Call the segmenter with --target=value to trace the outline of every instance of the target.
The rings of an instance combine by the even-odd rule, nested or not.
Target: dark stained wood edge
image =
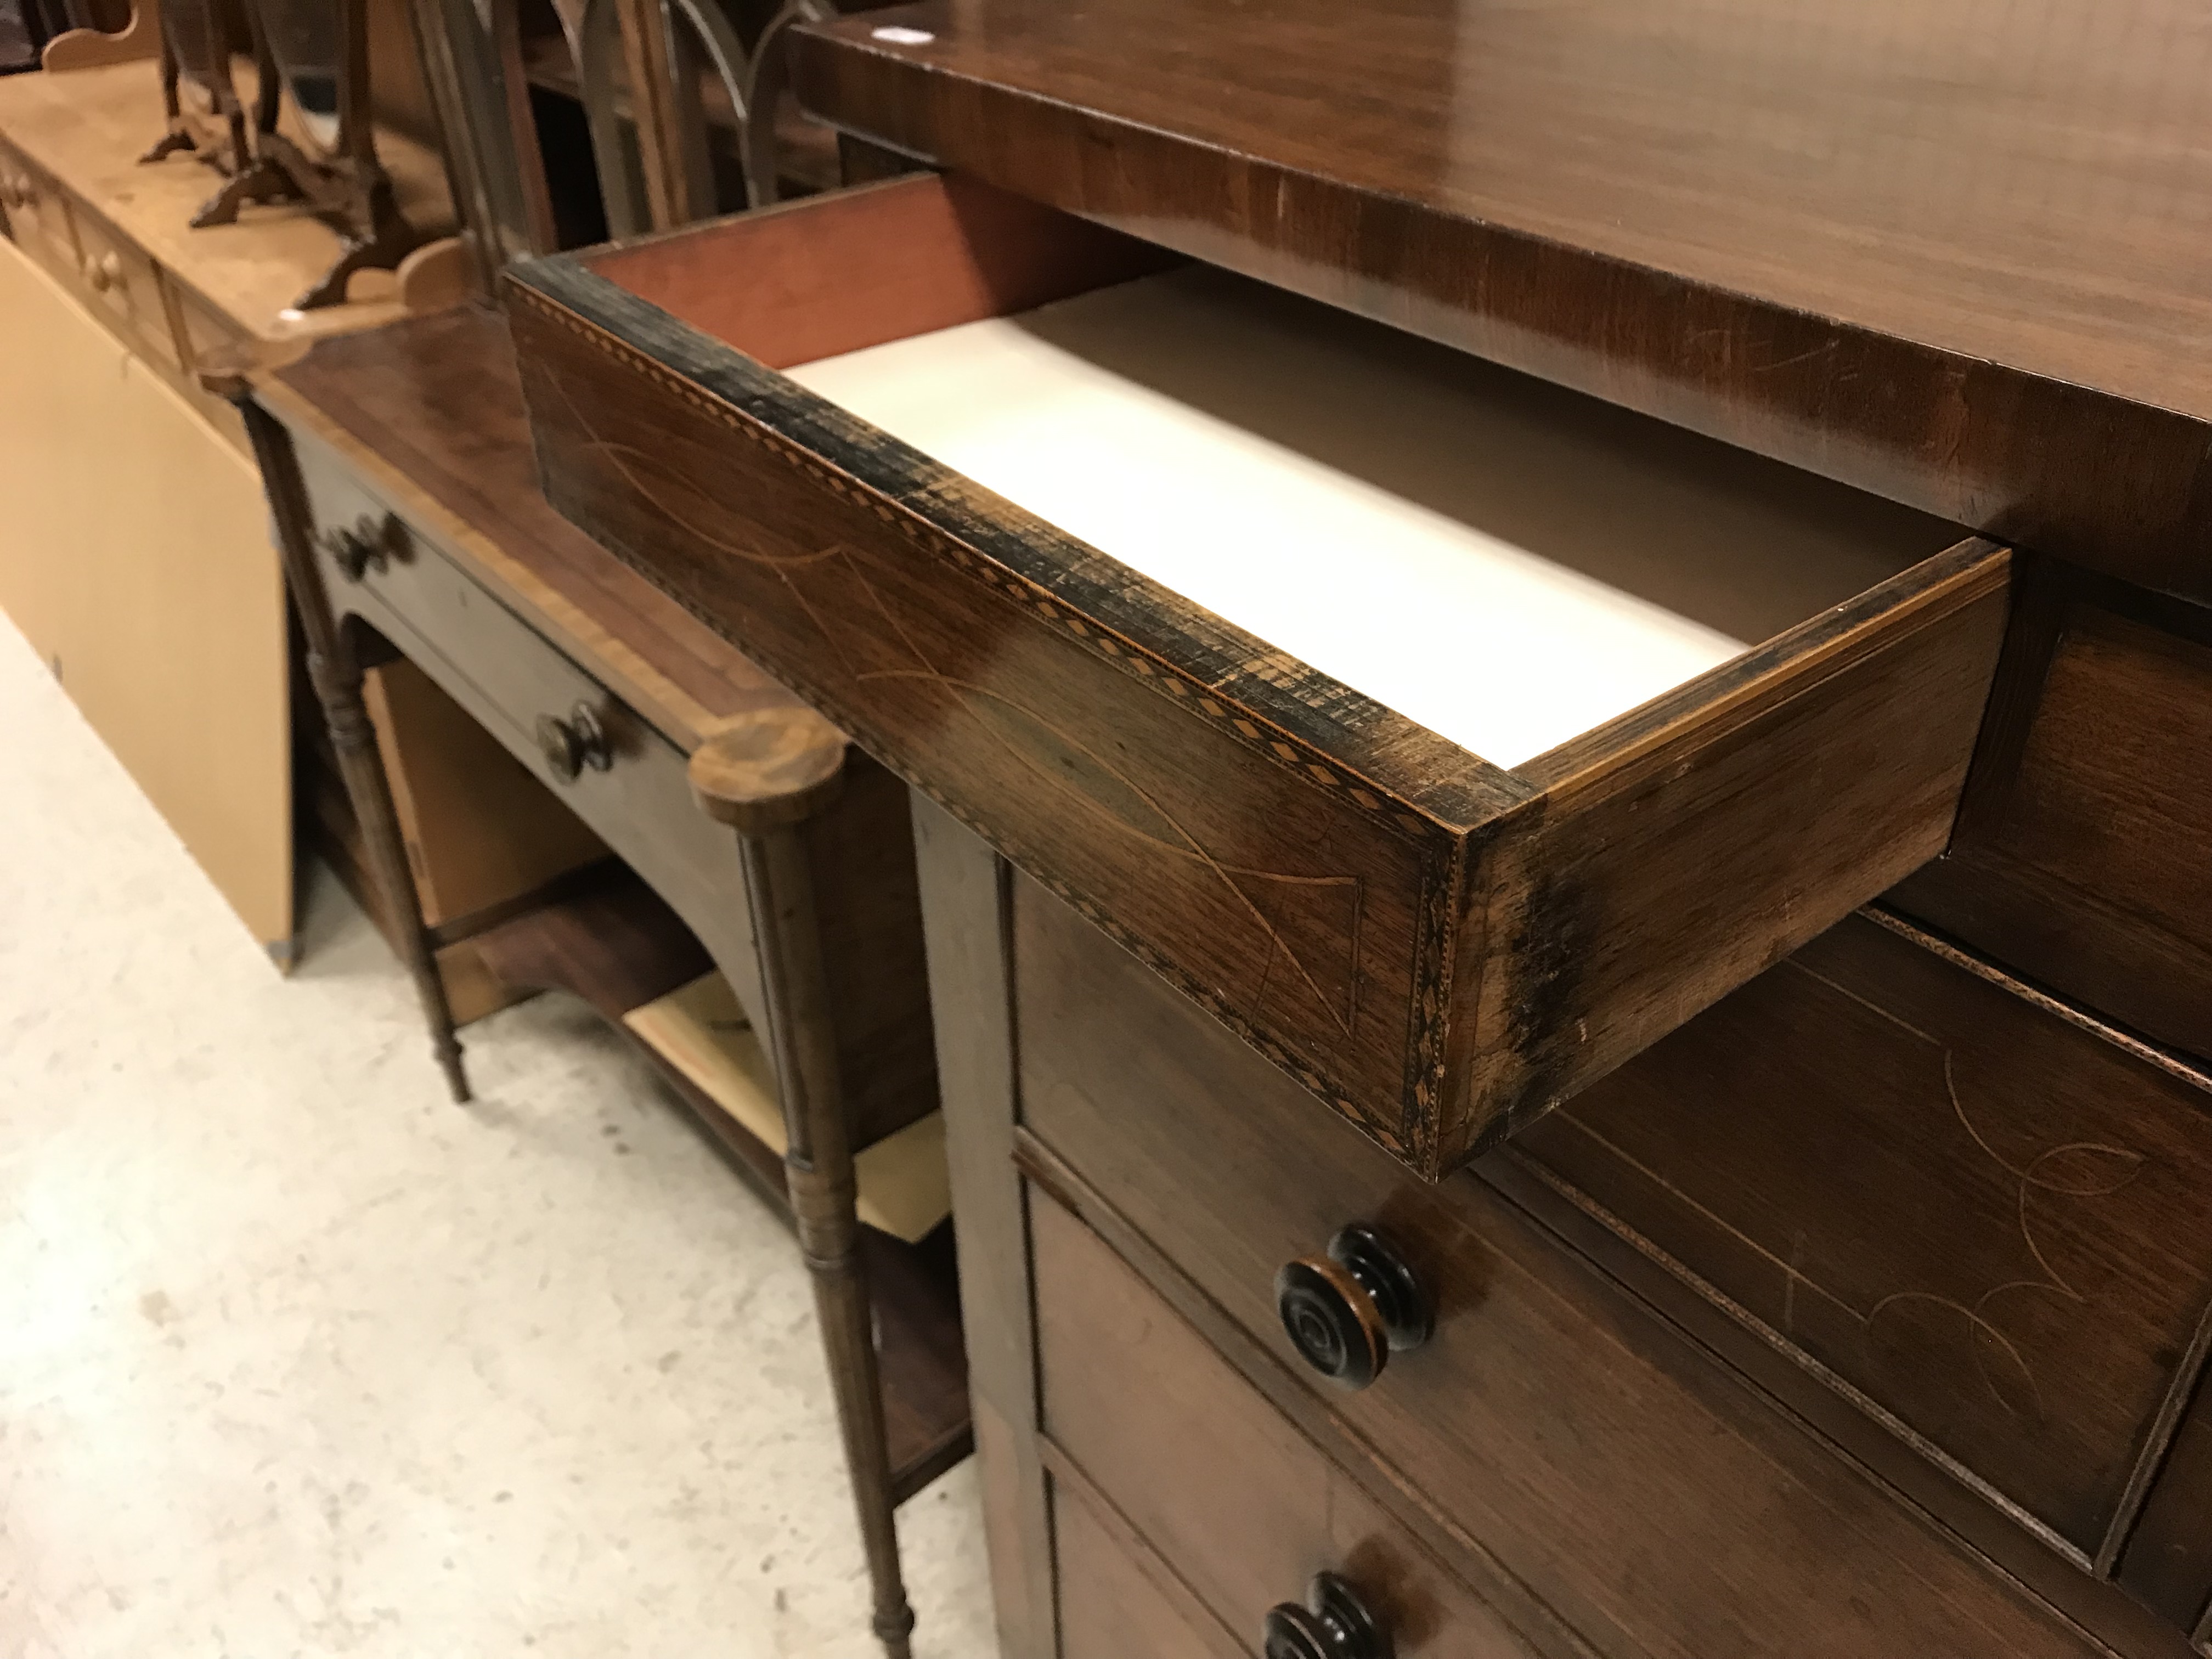
[[[1026,1191],[1012,1158],[1018,1104],[1008,866],[981,840],[925,798],[915,795],[913,812],[940,1081],[944,1095],[972,1408],[999,1638],[1005,1659],[1055,1659],[1059,1648],[1050,1500],[1037,1451],[1040,1412]]]
[[[2001,652],[1997,679],[1972,763],[1954,834],[1960,841],[1972,840],[1977,830],[2001,822],[2018,779],[2019,766],[2043,695],[2069,605],[2071,568],[2029,551],[2014,556],[2012,611]]]
[[[2029,981],[2019,977],[1890,907],[1887,899],[1867,907],[1862,913],[1872,921],[1929,951],[1964,970],[2010,992],[2045,1012],[2122,1049],[2140,1060],[2212,1095],[2212,1073],[2190,1057],[2157,1045],[2125,1029],[2109,1023]]]
[[[1565,745],[1542,793],[1484,829],[1471,852],[1470,916],[1459,933],[1474,1001],[1473,1031],[1462,1027],[1442,1116],[1446,1138],[1425,1172],[1434,1178],[1510,1135],[1941,854],[1949,842],[1996,666],[2005,618],[2008,551],[1971,538],[1684,689],[1609,726],[1610,755]]]
[[[1206,1641],[1218,1659],[1248,1659],[1249,1647],[1215,1614],[1068,1453],[1047,1436],[1040,1441],[1041,1459],[1056,1492],[1078,1503],[1151,1588],[1157,1591],[1185,1625]]]
[[[1950,520],[2171,592],[2212,599],[2212,422],[1801,311],[1491,222],[1470,219],[1054,100],[927,64],[834,20],[794,31],[793,82],[807,112],[852,134],[1139,236]],[[1941,431],[1899,422],[1899,407],[1949,411]],[[1198,211],[1162,212],[1162,202],[1204,204]],[[1328,228],[1327,246],[1307,246],[1313,227]]]
[[[578,257],[596,273],[772,368],[781,368],[1034,307],[1182,263],[1165,250],[973,180],[930,173],[813,201],[799,216],[776,207],[691,228],[690,234],[621,245]]]
[[[2212,1492],[2212,1382],[2203,1382],[2185,1413],[2120,1562],[2118,1580],[2136,1597],[2183,1630],[2194,1629],[2202,1614],[2212,1613],[2212,1532],[2203,1525],[2207,1492]]]
[[[1871,653],[1887,648],[1902,629],[1931,623],[2006,584],[2011,565],[2009,551],[1983,538],[1967,538],[1844,603],[1515,768],[1513,773],[1557,804],[1590,787],[1613,789],[1632,787],[1640,776],[1672,763],[1671,746],[1692,720],[1701,739],[1747,720]]]
[[[708,398],[782,442],[786,460],[842,493],[858,485],[874,510],[911,543],[972,578],[1020,583],[1046,613],[1116,672],[1204,714],[1271,764],[1320,772],[1377,796],[1375,821],[1412,833],[1467,829],[1529,793],[1515,777],[1351,688],[1305,665],[731,348],[696,331],[566,255],[507,268],[510,312],[521,308],[688,402]],[[560,502],[559,477],[550,475],[547,494]],[[728,620],[701,617],[727,637]]]
[[[2137,1447],[2136,1459],[2094,1561],[2094,1570],[2100,1577],[2112,1577],[2141,1518],[2151,1491],[2164,1466],[2197,1387],[2206,1373],[2208,1358],[2212,1358],[2212,1304],[2206,1305],[2168,1383],[2166,1393]]]

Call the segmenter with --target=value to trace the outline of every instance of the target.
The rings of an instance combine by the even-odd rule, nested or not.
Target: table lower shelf
[[[624,1022],[623,1016],[710,971],[712,961],[678,915],[626,866],[613,864],[601,881],[481,933],[471,941],[492,974],[511,988],[565,991],[584,1001],[646,1057],[722,1160],[789,1224],[792,1219],[781,1155],[738,1122]],[[890,1458],[893,1500],[902,1503],[969,1455],[973,1445],[952,1228],[949,1220],[912,1244],[863,1224],[862,1246],[874,1313]]]

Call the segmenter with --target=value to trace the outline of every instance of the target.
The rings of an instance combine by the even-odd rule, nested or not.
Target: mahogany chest
[[[2212,1653],[2212,157],[2182,87],[2211,44],[2185,7],[2153,5],[2122,40],[2069,0],[1978,14],[1651,3],[1227,7],[939,0],[803,30],[793,67],[802,100],[849,136],[939,171],[512,274],[508,300],[547,494],[562,511],[810,700],[912,787],[1001,1635],[1007,1654],[1904,1656]]]

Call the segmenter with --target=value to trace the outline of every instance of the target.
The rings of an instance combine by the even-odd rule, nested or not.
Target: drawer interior
[[[972,181],[915,178],[510,273],[514,334],[549,499],[1088,915],[1407,1163],[1433,1177],[1517,1130],[1928,860],[1948,845],[1995,668],[2010,580],[2007,550],[1894,506],[1206,267]]]
[[[886,218],[855,260],[893,245],[912,289],[886,317],[871,285],[833,281],[802,304],[788,282],[714,283],[689,274],[703,264],[773,273],[789,270],[784,232],[805,225],[808,263],[836,256],[824,210],[718,227],[719,253],[664,243],[613,255],[595,267],[823,397],[1218,616],[1499,767],[1515,768],[1876,586],[1957,541],[1956,528],[1892,503],[1211,266],[1157,269],[1081,222],[933,180],[852,199],[854,227]]]

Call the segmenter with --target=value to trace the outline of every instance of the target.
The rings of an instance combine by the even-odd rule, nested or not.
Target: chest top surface
[[[1939,7],[1890,0],[1829,8],[1784,0],[1400,0],[1349,9],[1326,0],[927,0],[806,30],[795,67],[801,101],[846,130],[1143,236],[1969,523],[2175,592],[2212,587],[2212,15],[2185,0],[1969,0]],[[2051,481],[2062,452],[2109,476],[2112,488]]]
[[[1330,0],[1125,0],[1070,6],[1055,0],[933,0],[833,26],[838,42],[958,82],[1060,102],[1072,121],[1091,112],[1327,180],[1348,195],[1396,199],[1431,216],[1522,231],[1708,284],[2192,413],[2212,414],[2212,14],[2184,0],[1969,0],[1939,7],[1899,0],[1820,8],[1795,0],[1398,0],[1348,9]],[[881,38],[886,23],[935,36],[923,44]]]

